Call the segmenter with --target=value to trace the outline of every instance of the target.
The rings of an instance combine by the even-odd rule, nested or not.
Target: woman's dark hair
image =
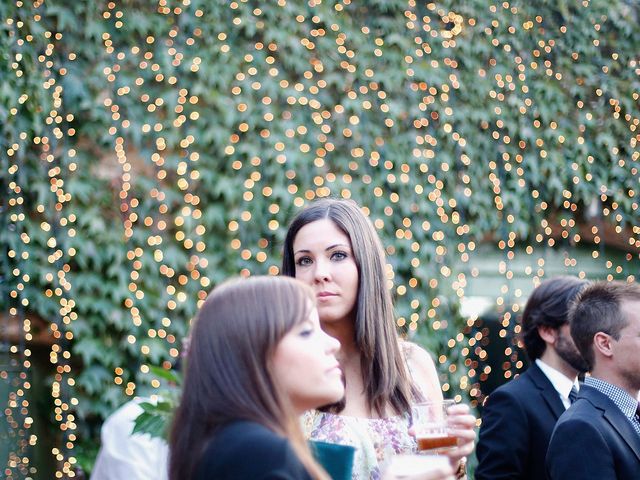
[[[526,304],[522,318],[522,335],[527,355],[531,361],[541,357],[546,349],[546,343],[539,335],[538,328],[545,326],[557,330],[569,322],[568,315],[570,305],[579,293],[590,282],[571,276],[561,276],[544,281],[533,291]]]
[[[353,255],[358,271],[358,290],[355,315],[355,342],[361,354],[361,367],[363,383],[369,408],[383,417],[388,404],[399,414],[409,412],[412,398],[419,395],[411,386],[400,348],[395,323],[392,300],[387,284],[385,256],[380,240],[372,224],[355,202],[349,200],[333,199],[322,199],[313,202],[299,213],[290,224],[284,243],[283,254],[282,275],[295,277],[295,264],[293,244],[298,233],[302,227],[315,221],[326,219],[330,220],[350,239]]]
[[[238,420],[246,420],[256,422],[289,439],[294,450],[313,478],[328,478],[313,459],[300,430],[299,420],[286,395],[282,394],[270,375],[271,360],[279,342],[294,326],[307,319],[315,303],[313,292],[305,285],[293,279],[282,277],[252,277],[223,283],[211,292],[199,312],[191,331],[189,351],[185,363],[185,373],[182,397],[173,422],[170,440],[169,479],[191,479],[208,441],[219,428]]]

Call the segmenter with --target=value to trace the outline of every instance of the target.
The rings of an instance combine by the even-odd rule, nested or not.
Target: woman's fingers
[[[448,408],[447,411],[449,415],[469,414],[470,410],[470,407],[466,404],[461,403],[459,404],[455,404]]]
[[[452,466],[456,467],[462,459],[468,456],[473,452],[477,435],[475,430],[476,424],[476,418],[470,414],[470,410],[468,406],[463,404],[459,404],[451,407],[448,411],[449,434],[458,438],[457,446],[445,452],[450,461]]]

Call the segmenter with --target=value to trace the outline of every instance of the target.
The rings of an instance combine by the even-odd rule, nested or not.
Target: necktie
[[[568,396],[570,403],[573,404],[577,398],[578,394],[578,392],[574,384]]]
[[[639,402],[637,407],[635,417],[636,421],[640,423],[640,402]]]

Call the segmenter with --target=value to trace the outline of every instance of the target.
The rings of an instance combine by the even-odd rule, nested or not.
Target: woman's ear
[[[597,332],[594,336],[593,341],[593,345],[595,350],[605,357],[613,357],[612,342],[612,336],[603,332]]]

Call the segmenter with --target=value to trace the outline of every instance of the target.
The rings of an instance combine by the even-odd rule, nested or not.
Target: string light
[[[128,298],[124,301],[132,320],[127,342],[139,351],[141,373],[148,374],[158,349],[168,352],[170,358],[178,357],[180,349],[178,340],[184,332],[177,336],[172,318],[190,299],[186,294],[192,281],[199,286],[197,304],[203,301],[212,282],[204,273],[209,263],[203,253],[206,249],[206,228],[203,223],[199,197],[194,191],[201,175],[198,166],[200,154],[193,146],[196,140],[190,132],[198,119],[198,96],[190,93],[183,78],[198,72],[201,59],[195,54],[200,29],[185,33],[175,24],[162,39],[148,34],[143,45],[127,45],[114,41],[111,34],[104,32],[103,37],[104,52],[115,62],[103,71],[113,90],[112,95],[105,99],[104,106],[110,110],[113,123],[109,130],[114,139],[114,151],[121,167],[119,199],[123,222],[123,233],[129,248],[127,256],[131,266]],[[148,121],[141,126],[144,142],[152,146],[149,158],[141,157],[130,138],[133,120],[118,100],[137,97]],[[165,316],[153,323],[143,318],[151,312],[145,312],[146,277],[159,275],[164,280]],[[171,232],[189,257],[178,271],[165,248],[165,236]],[[151,164],[156,182],[148,191],[134,194],[132,190],[133,175],[141,174],[145,164]],[[114,369],[114,383],[123,388],[126,395],[131,396],[136,392],[135,373],[119,366]],[[114,2],[109,2],[102,16],[116,29],[126,28],[130,19]],[[160,2],[158,14],[172,16],[189,15],[197,19],[203,11],[187,9],[191,3],[185,0],[182,7],[169,8],[165,2]],[[168,194],[173,191],[181,192],[181,205],[169,206]],[[142,195],[156,202],[156,212],[143,211],[141,207],[150,203],[142,200]],[[186,133],[173,143],[169,130]],[[148,381],[155,390],[162,386],[158,379],[149,377]],[[137,69],[137,76],[132,83],[127,83],[128,73]],[[167,369],[171,368],[171,362],[165,361],[162,366]],[[143,329],[150,324],[156,324],[151,328]],[[161,63],[170,64],[164,68]]]
[[[21,252],[12,250],[9,256],[17,260],[17,267],[12,270],[17,282],[11,296],[19,305],[8,310],[13,319],[22,317],[23,340],[10,348],[11,353],[20,356],[21,368],[15,390],[10,392],[8,410],[8,420],[20,439],[17,444],[20,451],[11,453],[5,474],[7,478],[29,478],[37,472],[28,455],[29,450],[37,445],[37,435],[30,433],[34,420],[29,413],[30,405],[25,393],[31,388],[31,363],[32,319],[26,312],[30,310],[33,291],[27,288],[31,275],[42,275],[49,286],[43,293],[59,305],[59,311],[51,315],[51,333],[54,340],[49,357],[55,368],[51,388],[54,418],[60,430],[61,446],[52,451],[57,461],[56,478],[74,477],[75,458],[72,453],[76,437],[75,414],[71,411],[78,405],[73,393],[75,382],[72,373],[70,343],[74,337],[71,324],[77,317],[74,311],[75,303],[70,296],[71,284],[67,276],[70,270],[69,260],[75,253],[74,248],[68,248],[68,240],[76,234],[73,225],[76,217],[66,208],[73,198],[66,189],[67,167],[72,172],[74,151],[65,146],[65,141],[75,134],[69,123],[73,121],[73,113],[64,114],[63,87],[58,83],[68,71],[59,64],[58,46],[63,40],[63,33],[36,28],[37,34],[26,33],[25,21],[35,26],[41,19],[41,2],[35,2],[25,13],[24,20],[10,20],[6,23],[12,27],[10,34],[15,50],[13,67],[16,78],[22,78],[30,44],[40,44],[42,48],[35,67],[40,74],[42,90],[38,98],[30,99],[28,93],[18,97],[18,104],[38,104],[38,115],[44,126],[42,134],[35,135],[29,131],[18,132],[16,141],[7,152],[10,158],[9,174],[16,178],[10,186],[14,197],[8,202],[15,213],[10,214],[11,226],[19,232],[23,248]],[[24,226],[24,198],[21,193],[25,187],[22,172],[30,161],[28,156],[36,153],[36,165],[49,179],[50,189],[35,207],[34,213],[40,217],[39,231],[28,231]],[[13,116],[21,113],[17,105],[12,111]],[[46,252],[46,262],[39,254]],[[16,422],[23,417],[22,426]]]
[[[125,246],[128,292],[123,302],[128,314],[121,345],[136,362],[111,365],[114,384],[123,397],[160,390],[160,381],[149,372],[156,361],[169,370],[189,319],[210,288],[229,274],[279,274],[281,238],[292,215],[312,199],[333,195],[358,200],[383,239],[388,257],[387,282],[398,304],[397,325],[409,336],[427,339],[437,352],[444,392],[457,397],[468,391],[474,405],[483,398],[482,385],[495,375],[508,380],[524,368],[517,321],[528,292],[547,276],[563,271],[588,279],[599,265],[610,279],[636,279],[640,230],[633,221],[638,208],[637,133],[640,117],[605,83],[623,70],[638,71],[638,62],[612,50],[610,63],[599,66],[600,84],[587,78],[568,79],[564,62],[582,62],[581,52],[566,51],[563,39],[574,33],[569,25],[555,25],[531,9],[500,1],[482,11],[455,10],[410,0],[401,8],[404,27],[399,39],[385,33],[383,19],[368,17],[354,29],[355,2],[311,0],[302,8],[282,0],[267,8],[296,20],[285,37],[273,35],[272,13],[247,1],[233,1],[219,8],[225,20],[212,22],[209,13],[188,1],[159,0],[149,14],[160,23],[129,37],[121,34],[137,27],[134,9],[115,1],[107,2],[100,14],[102,59],[101,105],[110,122],[106,131],[117,168],[112,176]],[[11,387],[6,417],[21,442],[7,463],[6,478],[35,474],[28,451],[37,444],[27,392],[31,386],[32,294],[55,300],[58,315],[51,317],[52,410],[62,438],[52,451],[57,463],[56,477],[74,476],[77,399],[71,353],[78,307],[71,283],[76,222],[68,181],[85,168],[76,158],[78,146],[70,105],[64,103],[62,55],[66,32],[25,33],[15,18],[7,21],[17,48],[10,65],[17,80],[27,71],[20,47],[38,42],[43,45],[36,64],[42,75],[39,98],[18,97],[8,112],[15,118],[30,103],[41,107],[45,134],[22,132],[7,146],[9,188],[8,217],[21,242],[8,253],[13,265],[10,315],[19,319],[24,339],[10,347],[19,373]],[[33,210],[25,205],[23,167],[30,151],[38,151],[38,164],[51,189]],[[579,88],[566,119],[542,111],[552,102],[535,89],[541,78],[552,90],[572,80]],[[485,322],[479,312],[464,313],[460,332],[460,308],[490,276],[497,279],[491,307],[497,314],[497,323]],[[464,66],[457,47],[469,37],[484,35],[491,46],[490,58],[474,72]],[[209,74],[212,60],[233,69],[206,84],[226,99],[217,105],[195,81]],[[590,9],[590,45],[604,44],[602,11],[585,1],[575,8]],[[598,132],[598,120],[609,116],[625,129],[614,144]],[[486,111],[470,112],[462,99],[473,93],[486,99]],[[207,251],[207,239],[220,237],[228,243],[228,255]],[[613,165],[601,166],[592,138],[604,144]],[[44,292],[33,292],[32,261],[46,281]],[[513,36],[524,31],[532,40],[530,49],[514,47]],[[44,4],[34,1],[29,22],[40,22]],[[26,215],[42,216],[37,232],[27,231]],[[583,190],[599,192],[592,205],[583,205]],[[486,265],[487,245],[499,253],[495,264]],[[619,257],[605,250],[605,243],[625,251]],[[32,257],[45,250],[45,263]],[[492,212],[478,222],[478,211]],[[622,185],[622,192],[610,191],[613,184]],[[205,197],[221,206],[203,205]],[[200,166],[221,165],[218,172]],[[64,52],[72,63],[77,53]],[[585,260],[577,247],[589,250]]]
[[[30,368],[31,364],[29,343],[32,338],[30,319],[24,315],[24,309],[29,303],[24,293],[31,276],[23,269],[30,256],[30,238],[24,227],[24,202],[21,167],[24,160],[24,140],[27,135],[21,135],[21,142],[13,144],[7,152],[12,161],[7,172],[9,176],[9,196],[7,214],[9,221],[8,228],[21,238],[21,248],[8,250],[8,257],[15,260],[15,266],[11,272],[14,279],[14,287],[9,293],[10,300],[9,315],[10,321],[22,327],[25,336],[9,347],[10,359],[8,364],[1,367],[0,378],[9,384],[9,390],[4,412],[10,437],[17,449],[8,451],[7,467],[4,471],[6,478],[18,478],[35,472],[28,457],[29,447],[36,444],[37,436],[29,434],[33,421],[29,409],[30,405],[26,394],[31,386]],[[21,332],[16,332],[19,337]]]

